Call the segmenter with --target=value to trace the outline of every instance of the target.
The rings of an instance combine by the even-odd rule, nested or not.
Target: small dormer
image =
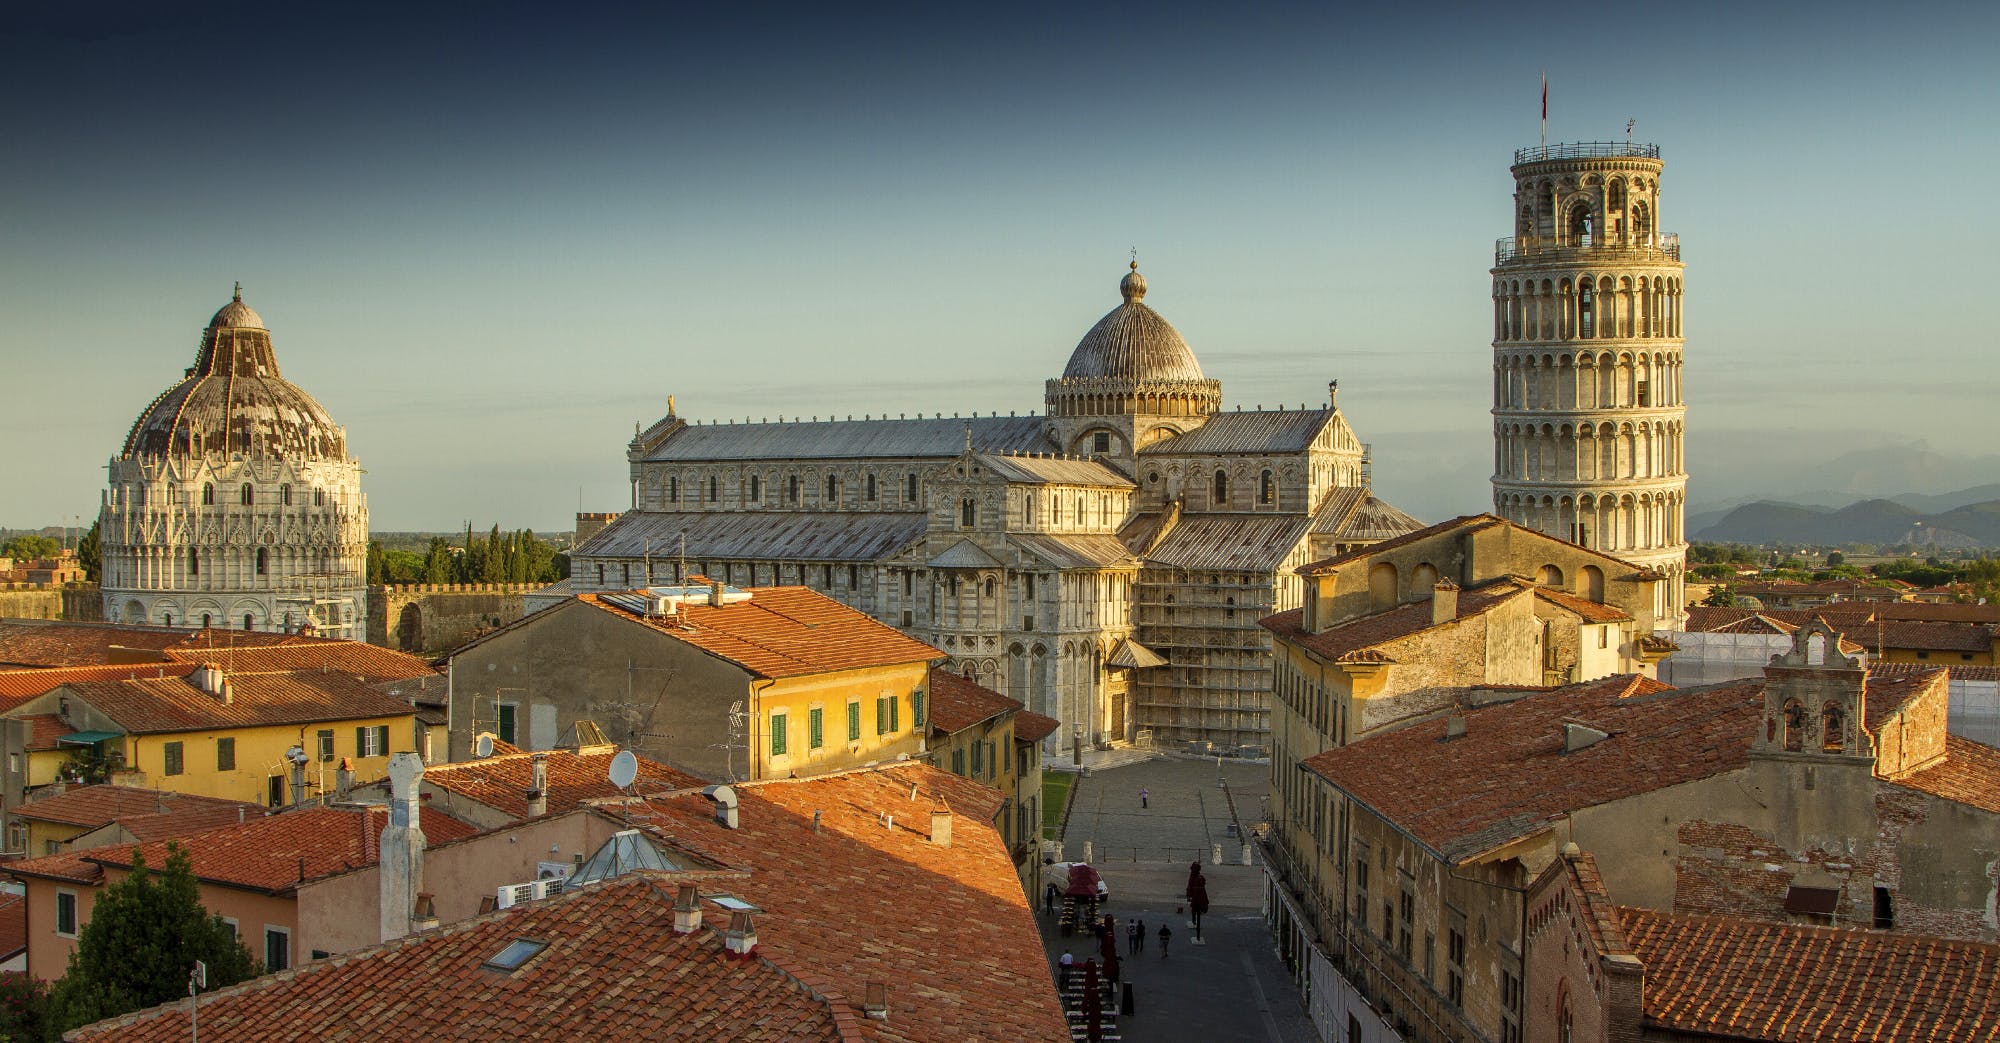
[[[1865,729],[1867,671],[1861,660],[1841,653],[1842,635],[1818,618],[1794,631],[1791,650],[1773,656],[1765,671],[1764,719],[1752,747],[1760,754],[1874,758],[1873,744]]]

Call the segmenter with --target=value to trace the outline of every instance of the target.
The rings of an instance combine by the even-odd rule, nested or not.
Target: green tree
[[[1718,586],[1711,589],[1701,604],[1714,607],[1732,607],[1736,605],[1736,598],[1731,588],[1727,586]]]
[[[371,540],[368,546],[366,565],[366,582],[371,585],[379,585],[388,582],[386,575],[385,550],[380,540]]]
[[[94,520],[92,526],[79,541],[76,550],[77,560],[85,572],[85,580],[94,583],[101,581],[101,547],[99,533],[99,522]]]
[[[21,561],[25,561],[56,557],[62,549],[62,543],[56,539],[36,534],[22,534],[11,539],[0,545],[0,557],[9,557]]]
[[[105,889],[92,908],[91,918],[81,931],[66,972],[50,993],[48,1029],[52,1039],[77,1026],[186,996],[188,975],[198,960],[207,964],[210,988],[232,985],[260,973],[257,963],[221,919],[202,907],[188,852],[170,842],[165,865],[156,875],[135,848],[130,874]]]
[[[38,979],[23,972],[0,972],[0,1041],[32,1041],[41,1039],[45,1036],[48,999],[46,986]]]
[[[1842,566],[1845,562],[1845,555],[1839,551],[1832,551],[1827,556],[1826,563],[1829,568]]]
[[[428,584],[446,584],[455,581],[456,562],[450,546],[443,537],[432,537],[424,560],[421,582]]]

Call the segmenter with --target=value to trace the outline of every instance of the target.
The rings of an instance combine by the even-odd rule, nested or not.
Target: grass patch
[[[1074,773],[1048,771],[1043,774],[1042,791],[1042,818],[1043,834],[1046,839],[1054,839],[1056,831],[1060,827],[1069,792],[1077,777]]]

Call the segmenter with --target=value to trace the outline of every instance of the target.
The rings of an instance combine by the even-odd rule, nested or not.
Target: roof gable
[[[595,594],[579,595],[578,602],[647,627],[733,663],[758,677],[778,678],[869,667],[928,662],[943,657],[942,652],[837,601],[806,587],[751,587],[749,600],[717,607],[700,602],[683,602],[676,617],[647,617],[614,604]]]

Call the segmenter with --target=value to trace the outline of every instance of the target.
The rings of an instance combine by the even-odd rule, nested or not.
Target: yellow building
[[[804,586],[739,589],[704,584],[578,596],[483,636],[449,653],[451,759],[466,760],[482,732],[529,751],[577,744],[580,731],[704,779],[735,781],[817,775],[925,752],[928,667],[944,653]]]
[[[163,664],[148,675],[112,680],[71,681],[17,706],[6,715],[22,723],[7,729],[10,759],[25,754],[29,789],[61,780],[102,781],[271,805],[294,803],[331,791],[343,766],[358,783],[382,777],[391,753],[416,750],[415,710],[410,704],[380,693],[358,678],[338,671],[226,671],[215,664]]]
[[[1040,834],[1042,771],[1039,744],[1060,726],[1055,719],[1026,710],[1020,702],[941,667],[931,670],[930,748],[927,754],[932,763],[957,775],[984,783],[1007,796],[994,821],[1019,870],[1026,893],[1032,897],[1040,893],[1039,838]]]
[[[38,799],[11,810],[8,826],[8,853],[40,858],[67,850],[137,843],[234,824],[268,814],[261,805],[135,787],[101,784],[45,791]]]

